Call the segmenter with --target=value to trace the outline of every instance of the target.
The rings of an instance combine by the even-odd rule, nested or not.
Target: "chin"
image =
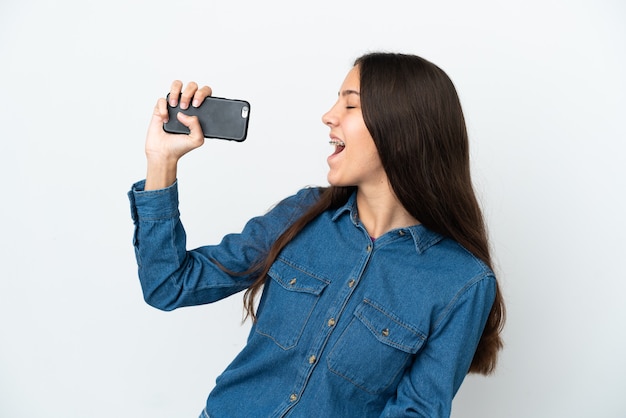
[[[354,185],[352,183],[335,179],[329,176],[328,178],[327,176],[327,181],[330,186],[341,187],[349,187]]]
[[[342,186],[341,182],[334,178],[330,175],[327,176],[327,181],[330,186]]]

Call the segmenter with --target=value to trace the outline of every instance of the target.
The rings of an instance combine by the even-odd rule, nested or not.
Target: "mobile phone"
[[[169,118],[168,122],[164,123],[163,128],[167,133],[182,134],[189,134],[189,129],[177,120],[178,111],[188,115],[198,117],[205,138],[213,138],[229,140],[240,142],[246,140],[250,114],[250,104],[244,100],[222,98],[218,97],[208,96],[198,108],[194,107],[190,105],[187,109],[180,109],[178,104],[176,107],[171,107],[168,99],[168,112]]]

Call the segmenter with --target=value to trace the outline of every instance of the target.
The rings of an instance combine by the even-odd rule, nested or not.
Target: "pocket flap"
[[[371,301],[366,299],[356,310],[354,314],[365,325],[378,341],[408,353],[415,354],[423,344],[426,339],[426,335],[410,325],[403,322],[398,318],[378,306]]]
[[[317,295],[321,294],[324,288],[327,286],[328,282],[312,275],[291,265],[279,260],[273,264],[268,273],[271,278],[287,290],[291,291],[307,293]]]

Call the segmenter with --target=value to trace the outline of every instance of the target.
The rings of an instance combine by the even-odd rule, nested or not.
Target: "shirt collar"
[[[444,236],[433,231],[421,224],[398,229],[399,233],[408,232],[413,239],[417,253],[421,254],[429,248],[444,239]],[[358,225],[358,213],[356,205],[356,192],[354,192],[345,204],[336,209],[331,219],[333,222],[337,221],[342,214],[349,213],[350,219],[355,226]]]

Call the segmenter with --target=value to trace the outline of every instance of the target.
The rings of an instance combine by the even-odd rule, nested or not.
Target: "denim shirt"
[[[219,377],[207,401],[205,413],[212,418],[235,417],[449,417],[452,400],[468,370],[495,296],[495,277],[489,268],[457,243],[419,225],[393,230],[373,241],[357,217],[356,200],[354,194],[344,206],[322,213],[301,231],[283,250],[271,268],[257,310],[258,321],[252,326],[246,346]],[[233,272],[243,272],[262,257],[281,233],[319,197],[319,189],[304,189],[279,203],[265,215],[251,219],[240,233],[226,235],[219,244],[187,251],[185,232],[179,218],[177,183],[165,189],[143,192],[144,182],[138,182],[128,194],[135,226],[134,243],[141,284],[146,302],[162,310],[214,302],[247,288],[255,277],[227,273],[218,264]]]

